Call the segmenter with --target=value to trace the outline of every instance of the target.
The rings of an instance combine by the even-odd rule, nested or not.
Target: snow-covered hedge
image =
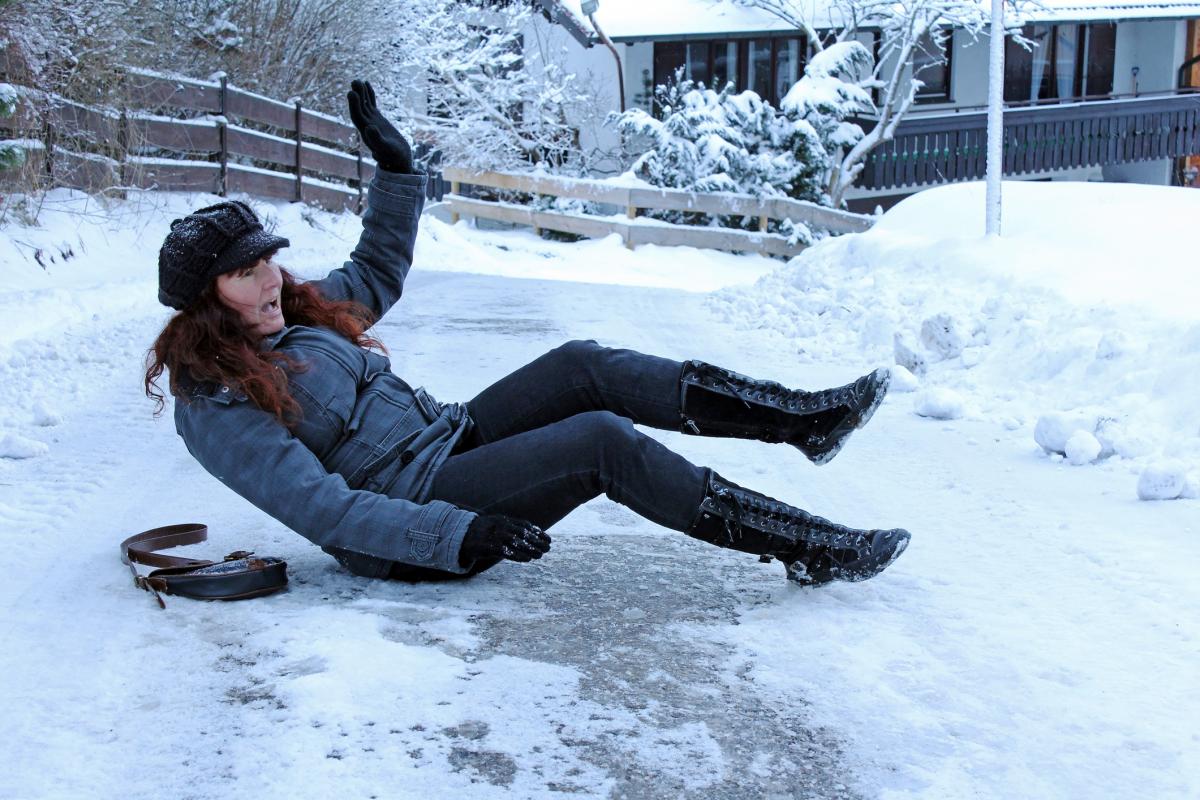
[[[785,197],[831,205],[827,187],[834,163],[830,155],[853,145],[862,138],[863,130],[849,120],[854,114],[872,109],[870,94],[846,79],[871,63],[871,56],[858,42],[848,42],[825,49],[807,65],[804,76],[788,92],[778,110],[752,91],[735,92],[732,82],[719,91],[683,78],[681,69],[669,84],[655,88],[655,103],[663,118],[658,119],[639,108],[612,117],[614,126],[631,141],[646,141],[651,145],[633,162],[632,171],[653,185],[698,192],[729,192],[764,197]],[[677,223],[705,224],[711,222],[729,227],[755,227],[758,220],[727,218],[713,220],[704,215],[685,212],[655,212],[655,216]],[[786,222],[772,223],[772,230],[809,242],[808,229]]]

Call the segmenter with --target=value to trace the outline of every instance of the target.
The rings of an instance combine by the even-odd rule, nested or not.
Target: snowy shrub
[[[855,115],[873,112],[875,108],[870,92],[857,83],[857,75],[871,72],[874,60],[862,44],[853,41],[838,43],[814,55],[805,68],[804,75],[789,91],[781,101],[781,110],[792,123],[804,122],[817,134],[827,163],[821,177],[827,184],[833,164],[833,156],[858,144],[864,135],[861,127],[851,120]]]
[[[765,197],[788,197],[815,202],[828,202],[823,193],[823,180],[829,164],[819,136],[808,120],[790,119],[750,90],[735,94],[731,83],[718,92],[686,79],[678,72],[674,81],[657,89],[657,103],[664,113],[660,120],[637,108],[612,117],[612,121],[625,137],[647,141],[651,146],[635,160],[631,171],[655,186],[704,193],[726,192]],[[758,218],[718,217],[687,211],[647,211],[646,215],[675,223],[704,224],[757,229]],[[814,239],[812,232],[802,224],[772,220],[770,230],[807,244]]]
[[[797,96],[784,99],[785,112],[790,103],[797,107],[824,106],[824,114],[810,121],[819,132],[831,162],[826,189],[834,206],[838,206],[863,169],[869,152],[893,138],[897,125],[912,106],[923,83],[914,69],[913,52],[930,38],[944,46],[948,30],[955,29],[976,40],[988,24],[987,5],[967,0],[912,0],[903,3],[830,0],[817,4],[806,0],[733,0],[734,5],[755,7],[782,20],[788,27],[800,31],[815,52],[802,82],[808,81]],[[873,122],[866,132],[850,121],[845,111],[855,108],[872,111]],[[878,60],[874,59],[858,39],[867,30],[878,30]],[[1014,7],[1027,6],[1026,0],[1013,0]]]

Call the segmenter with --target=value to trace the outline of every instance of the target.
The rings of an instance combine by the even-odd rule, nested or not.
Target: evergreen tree
[[[683,78],[681,69],[670,83],[656,89],[656,102],[663,115],[660,121],[640,109],[632,109],[614,117],[615,126],[632,142],[646,143],[646,149],[635,161],[631,169],[653,185],[695,192],[728,192],[764,197],[785,197],[821,203],[829,202],[824,190],[830,164],[821,135],[812,120],[829,129],[816,107],[781,113],[751,90],[735,94],[731,83],[718,92]],[[711,219],[706,215],[688,212],[665,211],[646,214],[673,222],[757,229],[758,218],[725,217]],[[808,241],[807,231],[800,226],[772,221],[770,229]]]

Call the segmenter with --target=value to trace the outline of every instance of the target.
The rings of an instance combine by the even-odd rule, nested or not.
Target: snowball
[[[1187,483],[1187,474],[1182,465],[1176,462],[1162,462],[1148,466],[1142,473],[1138,482],[1137,492],[1140,500],[1165,500],[1178,498],[1183,493]]]
[[[49,447],[45,443],[27,438],[14,433],[8,433],[0,436],[0,458],[23,459],[39,456],[48,453]]]
[[[917,414],[924,417],[946,420],[958,419],[963,415],[964,409],[963,400],[959,394],[947,388],[929,388],[917,395],[914,404],[914,409]]]
[[[910,343],[904,340],[900,333],[895,333],[893,339],[895,363],[903,367],[915,375],[921,376],[927,372],[927,362],[924,356],[920,355]]]
[[[1041,416],[1035,426],[1034,437],[1038,444],[1049,453],[1066,454],[1066,443],[1076,431],[1084,431],[1093,434],[1098,422],[1096,417],[1078,413],[1070,414],[1055,412]]]
[[[919,388],[920,380],[910,371],[904,366],[897,364],[890,368],[891,376],[890,391],[895,392],[906,393],[914,391]]]
[[[1099,441],[1094,435],[1083,430],[1078,430],[1069,437],[1064,448],[1067,459],[1073,465],[1080,466],[1091,463],[1099,457],[1103,448]]]
[[[63,416],[58,412],[49,408],[41,402],[35,402],[33,409],[33,420],[34,424],[42,427],[49,427],[58,425],[63,422]]]
[[[937,354],[943,359],[950,359],[956,357],[962,353],[964,346],[964,342],[955,322],[948,314],[939,314],[925,320],[922,324],[920,334],[920,341],[925,348]]]

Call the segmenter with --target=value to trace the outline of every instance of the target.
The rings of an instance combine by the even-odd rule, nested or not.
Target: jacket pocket
[[[410,528],[408,532],[410,540],[409,556],[415,561],[428,562],[432,558],[438,538],[436,534],[424,532]]]

